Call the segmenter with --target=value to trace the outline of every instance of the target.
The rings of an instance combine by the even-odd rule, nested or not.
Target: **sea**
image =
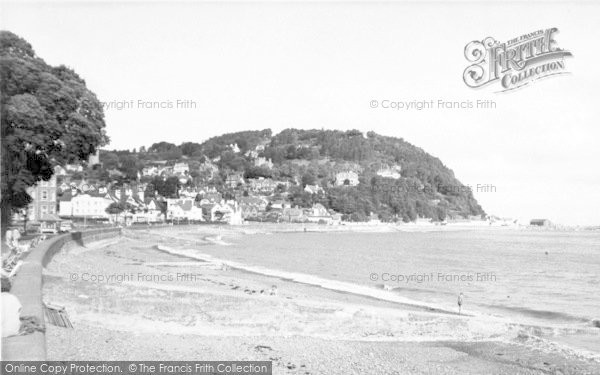
[[[347,293],[352,293],[454,313],[458,312],[458,296],[463,293],[461,314],[491,317],[525,325],[549,328],[555,332],[556,340],[596,353],[600,353],[600,242],[600,233],[589,231],[537,231],[506,229],[492,230],[477,230],[374,233],[322,232],[266,233],[225,236],[197,249],[200,258],[205,256],[225,261],[232,267]]]

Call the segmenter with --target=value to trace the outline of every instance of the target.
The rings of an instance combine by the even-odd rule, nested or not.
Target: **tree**
[[[244,138],[237,138],[235,142],[240,150],[240,153],[244,154],[247,150],[248,152],[248,141]]]
[[[115,222],[117,222],[117,219],[120,214],[125,210],[121,203],[113,202],[106,208],[105,212],[109,214],[115,216]]]
[[[193,156],[196,153],[201,151],[201,145],[197,143],[193,142],[184,142],[179,146],[183,155],[189,156]]]
[[[163,180],[162,178],[158,177],[153,178],[151,182],[147,186],[145,192],[145,196],[150,197],[155,197],[156,191],[160,196],[168,198],[178,198],[178,192],[180,188],[180,183],[178,177],[173,176]]]
[[[268,168],[264,167],[248,166],[250,167],[247,167],[244,174],[244,178],[251,179],[260,178],[258,177],[270,178],[272,177],[272,173]]]
[[[104,116],[101,104],[93,93],[86,88],[85,82],[72,70],[64,66],[54,67],[47,65],[41,58],[37,57],[31,45],[23,39],[8,31],[0,31],[0,105],[2,164],[1,201],[2,215],[1,219],[3,236],[13,211],[27,206],[32,201],[26,189],[42,180],[48,181],[53,174],[54,165],[83,161],[99,147],[109,142],[105,132]]]
[[[301,180],[302,184],[303,188],[304,187],[307,185],[314,185],[316,181],[316,180],[315,176],[311,173],[307,173],[303,175]]]
[[[132,180],[136,180],[139,169],[139,163],[136,157],[132,155],[124,154],[119,157],[119,162],[120,166],[119,170],[124,173],[128,179]]]
[[[134,207],[128,203],[124,202],[113,202],[107,207],[105,211],[109,214],[111,215],[115,215],[115,222],[119,221],[118,220],[119,215],[124,212],[129,211],[133,213]]]
[[[108,170],[111,169],[115,169],[119,167],[119,157],[116,153],[112,152],[107,152],[102,154],[101,155],[101,161],[104,168]]]
[[[178,150],[178,147],[174,144],[168,142],[162,141],[157,143],[152,144],[148,150],[148,152],[152,152],[165,153],[172,152]]]

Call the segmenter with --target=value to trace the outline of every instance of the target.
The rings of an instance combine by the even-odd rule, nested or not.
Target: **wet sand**
[[[124,359],[147,360],[272,360],[275,374],[480,374],[484,373],[503,374],[592,374],[600,372],[600,365],[560,347],[550,345],[524,334],[521,327],[502,324],[489,324],[472,317],[428,311],[424,309],[320,288],[196,261],[159,250],[158,243],[183,248],[203,245],[200,237],[187,237],[176,231],[163,230],[154,232],[132,231],[124,239],[104,241],[83,247],[71,247],[56,256],[44,273],[44,301],[66,306],[75,329],[67,329],[48,325],[47,336],[49,360],[113,360]],[[206,229],[207,236],[223,233],[221,229]]]

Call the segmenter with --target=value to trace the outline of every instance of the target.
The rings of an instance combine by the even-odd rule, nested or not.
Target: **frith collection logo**
[[[544,30],[538,30],[501,43],[490,36],[481,41],[473,41],[466,45],[464,52],[466,59],[473,64],[466,68],[463,74],[463,78],[466,85],[472,88],[479,88],[499,81],[502,91],[512,90],[523,86],[542,78],[568,73],[565,67],[565,58],[572,56],[571,52],[558,47],[554,37],[558,31],[557,27]]]

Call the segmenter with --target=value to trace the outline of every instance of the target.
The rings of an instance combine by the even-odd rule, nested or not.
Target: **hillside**
[[[274,199],[286,199],[295,205],[308,208],[316,202],[345,215],[346,220],[365,221],[372,212],[378,214],[380,219],[410,221],[423,217],[440,220],[485,214],[471,193],[439,159],[400,138],[384,136],[371,132],[364,134],[359,131],[313,130],[287,129],[274,136],[269,129],[226,134],[211,138],[202,143],[186,142],[178,146],[167,142],[154,143],[148,150],[103,152],[101,158],[105,168],[116,168],[133,178],[143,167],[157,163],[186,162],[190,168],[188,185],[210,185],[231,196],[249,193],[243,185],[227,186],[228,176],[240,174],[248,181],[262,177],[283,183],[270,197]],[[218,170],[217,175],[205,173],[207,165],[214,165]]]

